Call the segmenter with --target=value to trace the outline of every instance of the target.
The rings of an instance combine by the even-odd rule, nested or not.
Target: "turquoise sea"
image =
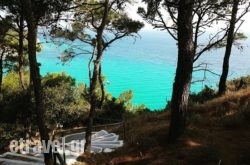
[[[128,38],[120,40],[115,43],[104,52],[102,68],[103,66],[103,73],[106,78],[106,88],[113,96],[117,97],[123,92],[127,90],[133,90],[134,96],[132,102],[137,105],[144,104],[151,109],[161,109],[165,107],[166,101],[171,99],[172,91],[172,86],[175,72],[177,57],[177,48],[176,43],[166,32],[149,30],[145,30],[139,33],[141,37],[135,40],[132,38]],[[89,85],[88,78],[88,71],[87,64],[89,59],[89,55],[84,55],[76,57],[70,62],[63,66],[58,58],[61,53],[60,49],[56,45],[49,43],[44,43],[42,51],[38,54],[38,60],[41,64],[41,74],[44,75],[49,72],[66,72],[77,80],[77,82],[83,82]],[[234,47],[230,62],[230,66],[229,80],[239,76],[250,74],[250,41],[248,39],[241,43],[244,47],[243,52]],[[196,64],[203,63],[201,62],[208,63],[208,68],[212,71],[220,74],[222,65],[222,61],[224,53],[224,49],[218,49],[216,50],[210,51],[200,58]],[[206,84],[215,88],[219,80],[219,77],[210,73],[206,73],[205,76],[206,77],[205,82],[193,83],[191,91],[195,92],[200,91],[204,86]],[[203,79],[204,75],[204,72],[195,72],[193,76],[193,81]]]

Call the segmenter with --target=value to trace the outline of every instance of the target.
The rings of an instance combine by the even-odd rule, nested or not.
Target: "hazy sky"
[[[133,5],[127,5],[128,14],[131,18],[142,21],[144,20],[137,14],[137,10],[138,6],[145,6],[145,4],[143,3],[139,3],[140,0],[137,0],[138,3]],[[243,18],[245,21],[240,29],[240,31],[244,32],[245,33],[250,33],[250,13],[246,14]],[[153,28],[152,27],[152,26],[146,23],[145,22],[145,27],[143,28],[148,30]]]
[[[250,33],[250,13],[248,13],[244,18],[245,22],[243,24],[241,28],[242,31],[246,33]]]
[[[142,0],[133,0],[138,3],[131,5],[128,4],[127,7],[128,15],[132,18],[136,20],[139,20],[145,22],[145,23],[144,29],[151,30],[149,29],[153,29],[151,25],[148,24],[144,21],[143,20],[137,13],[137,10],[138,6],[145,6],[145,4],[140,2]],[[250,34],[250,13],[246,14],[243,18],[245,21],[240,29],[241,32],[242,30],[242,32]],[[0,9],[0,15],[4,15],[4,11],[3,13]]]

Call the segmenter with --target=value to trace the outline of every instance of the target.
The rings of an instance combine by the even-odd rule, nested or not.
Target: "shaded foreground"
[[[76,158],[83,152],[84,152],[83,147],[84,149],[85,142],[83,138],[85,134],[85,132],[81,132],[81,133],[70,134],[58,139],[60,143],[56,143],[52,146],[54,151],[58,151],[61,156],[64,154],[66,164],[70,165],[76,162]],[[0,156],[0,164],[6,165],[34,165],[32,164],[40,165],[44,164],[43,159],[43,155],[41,152],[37,152],[35,151],[44,150],[43,145],[42,145],[37,142],[32,143],[35,146],[31,146],[28,148],[23,149],[21,153],[15,153],[7,152],[1,155]],[[93,133],[92,137],[92,141],[91,152],[96,153],[106,152],[110,152],[117,148],[122,146],[124,141],[118,140],[119,136],[113,133],[108,133],[108,132],[104,130],[102,130],[97,132]],[[60,161],[62,162],[64,161],[62,157],[60,157]],[[21,148],[21,145],[17,146]],[[32,145],[31,142],[29,143]]]
[[[182,138],[175,144],[167,144],[167,135],[170,117],[169,112],[146,113],[128,120],[126,124],[126,130],[125,143],[124,147],[112,153],[104,154],[95,154],[92,158],[80,157],[77,159],[82,163],[75,163],[80,165],[83,164],[94,164],[103,165],[107,164],[132,165],[142,165],[149,164],[153,165],[178,164],[230,164],[250,164],[250,92],[250,88],[249,88],[236,92],[228,93],[222,97],[216,98],[201,105],[195,105],[189,108],[188,126]]]

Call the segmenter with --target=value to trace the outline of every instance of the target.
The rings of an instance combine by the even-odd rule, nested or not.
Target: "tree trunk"
[[[3,73],[3,58],[5,51],[3,48],[0,56],[0,94],[2,91],[2,87]]]
[[[86,142],[84,147],[84,152],[86,155],[90,155],[91,153],[91,137],[92,133],[93,121],[95,113],[97,106],[98,97],[96,91],[98,79],[99,71],[100,61],[98,61],[97,58],[94,62],[94,66],[93,75],[90,81],[90,110],[88,118],[88,122],[86,132],[85,138]]]
[[[94,61],[94,68],[92,77],[90,81],[90,111],[88,119],[88,124],[87,126],[85,138],[86,142],[84,147],[84,151],[85,155],[89,155],[90,157],[91,151],[91,137],[92,133],[93,121],[96,109],[100,104],[98,100],[98,96],[96,91],[97,89],[97,85],[99,80],[99,76],[101,76],[101,68],[100,70],[101,64],[101,60],[103,52],[103,32],[105,28],[107,21],[108,14],[109,10],[109,0],[105,0],[104,6],[104,10],[101,24],[100,25],[97,29],[96,42],[96,48],[97,52],[96,57]]]
[[[26,18],[28,29],[28,54],[29,58],[30,74],[32,79],[35,101],[35,107],[37,118],[37,123],[38,125],[41,138],[41,141],[43,141],[47,144],[50,139],[49,137],[48,130],[45,125],[44,115],[44,111],[42,90],[40,73],[39,69],[39,65],[37,62],[36,55],[36,51],[37,31],[37,23],[34,18],[34,16],[32,10],[32,5],[31,0],[24,0],[24,6],[26,6],[25,10],[26,14]],[[49,153],[44,153],[44,161],[46,165],[53,165],[53,163],[52,154],[51,149]]]
[[[98,106],[98,95],[96,91],[100,73],[100,66],[102,54],[103,45],[102,40],[102,31],[100,31],[98,35],[97,33],[97,53],[96,58],[94,61],[94,68],[92,77],[90,81],[90,111],[88,119],[88,124],[87,126],[85,139],[86,141],[85,145],[84,152],[86,155],[90,155],[91,153],[91,138],[93,123],[93,121],[96,109]]]
[[[222,74],[220,78],[219,87],[218,95],[221,95],[225,93],[226,89],[226,82],[228,74],[229,68],[229,61],[231,53],[232,47],[234,40],[234,33],[235,27],[237,16],[239,1],[240,0],[234,0],[233,3],[232,15],[231,16],[230,25],[227,38],[227,43],[224,58],[223,63]]]
[[[179,4],[178,13],[177,27],[178,33],[178,59],[175,79],[173,84],[173,88],[171,104],[171,119],[169,131],[169,142],[174,142],[181,136],[184,131],[186,123],[187,106],[188,102],[190,86],[191,81],[192,77],[193,66],[194,50],[193,39],[192,18],[193,0],[180,0]]]
[[[20,86],[21,86],[24,91],[26,88],[24,77],[24,63],[23,50],[23,46],[24,34],[23,36],[24,30],[24,22],[23,13],[21,13],[19,20],[19,39],[18,56],[18,65],[19,63],[18,70],[19,76]]]
[[[37,63],[36,56],[36,39],[37,31],[36,24],[35,26],[33,22],[32,24],[34,25],[28,25],[28,48],[30,68],[30,72],[33,84],[33,87],[35,99],[35,106],[37,118],[37,123],[38,125],[41,138],[42,141],[45,141],[45,143],[48,143],[49,139],[50,140],[48,132],[48,130],[45,125],[44,114],[44,110],[42,94],[41,77],[40,78],[39,64]],[[50,150],[50,153],[44,153],[44,157],[45,163],[47,165],[52,165],[53,163],[52,154]]]

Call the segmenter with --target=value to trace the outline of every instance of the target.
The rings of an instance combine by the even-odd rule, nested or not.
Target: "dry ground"
[[[130,119],[126,123],[126,127],[125,146],[114,152],[107,154],[100,154],[94,155],[90,158],[82,157],[78,159],[84,162],[78,164],[103,165],[109,164],[113,165],[190,165],[242,165],[250,165],[250,88],[236,92],[228,93],[226,95],[207,102],[202,105],[194,105],[188,109],[190,114],[188,118],[188,124],[185,133],[176,144],[167,144],[167,136],[169,121],[169,112],[146,113]]]

